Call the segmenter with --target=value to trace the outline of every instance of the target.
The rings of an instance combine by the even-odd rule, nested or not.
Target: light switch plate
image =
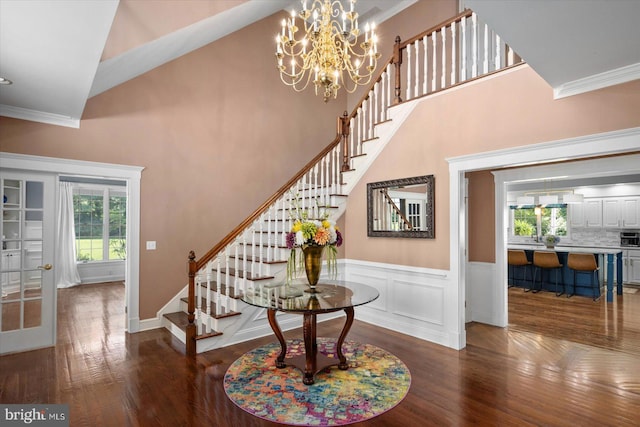
[[[156,250],[156,241],[147,241],[146,244],[146,249],[149,250]]]

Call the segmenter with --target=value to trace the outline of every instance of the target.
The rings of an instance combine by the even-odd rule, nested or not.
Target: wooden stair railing
[[[188,259],[188,298],[187,355],[196,355],[196,280],[198,273],[223,252],[228,250],[244,232],[248,230],[290,192],[296,188],[308,192],[309,198],[319,186],[327,185],[337,189],[343,184],[342,173],[354,169],[354,160],[366,154],[363,149],[364,143],[376,139],[376,126],[389,120],[389,107],[427,96],[523,63],[522,59],[492,31],[484,24],[480,23],[475,13],[468,9],[461,13],[404,42],[396,36],[393,54],[372,81],[369,91],[364,94],[350,114],[345,113],[337,119],[337,136],[332,142],[275,193],[202,257],[197,260],[194,252],[190,251]],[[226,263],[227,280],[229,280],[229,264],[228,259]],[[251,256],[252,270],[256,262],[255,256]],[[402,73],[402,66],[406,62],[406,72]],[[249,274],[245,272],[242,277],[244,282]],[[245,266],[248,256],[242,255]],[[236,267],[238,258],[236,249]]]
[[[406,217],[388,193],[388,191],[386,188],[380,190],[383,195],[386,202],[397,215],[399,222],[399,226],[401,230],[413,230],[413,225]],[[389,224],[383,223],[382,228],[386,230]],[[400,224],[403,223],[404,225]]]

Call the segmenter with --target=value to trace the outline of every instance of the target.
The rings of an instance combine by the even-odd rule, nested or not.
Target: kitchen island
[[[606,286],[606,302],[613,302],[613,287],[615,282],[617,294],[622,295],[622,284],[623,270],[622,247],[593,247],[573,245],[557,245],[552,249],[548,249],[545,245],[532,243],[526,244],[509,243],[507,249],[518,249],[525,250],[528,260],[533,263],[533,252],[537,250],[552,250],[558,254],[559,261],[563,266],[559,279],[559,284],[563,282],[568,295],[573,294],[587,296],[591,296],[591,288],[586,283],[587,278],[585,274],[578,274],[574,283],[573,271],[567,267],[567,258],[569,253],[593,253],[596,257],[596,261],[600,269],[600,278],[605,280]],[[547,271],[542,277],[541,290],[555,290],[555,273]],[[514,285],[526,287],[528,285],[520,280],[516,280]],[[533,265],[531,265],[529,280],[530,285],[533,274]],[[509,266],[510,271],[508,277],[514,277],[513,267]],[[517,277],[522,277],[518,271]]]

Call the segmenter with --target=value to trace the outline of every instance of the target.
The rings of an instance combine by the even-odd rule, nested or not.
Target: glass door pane
[[[14,351],[18,351],[52,345],[55,341],[53,334],[55,330],[55,289],[53,277],[52,266],[43,262],[43,249],[46,245],[46,259],[50,262],[53,255],[53,235],[54,177],[17,173],[2,173],[1,186],[3,193],[2,216],[2,260],[0,274],[2,293],[0,299],[0,339],[3,345],[0,353]]]

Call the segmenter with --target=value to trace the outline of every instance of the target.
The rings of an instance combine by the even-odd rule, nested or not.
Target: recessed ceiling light
[[[13,82],[10,80],[3,77],[0,77],[0,85],[11,85]]]

